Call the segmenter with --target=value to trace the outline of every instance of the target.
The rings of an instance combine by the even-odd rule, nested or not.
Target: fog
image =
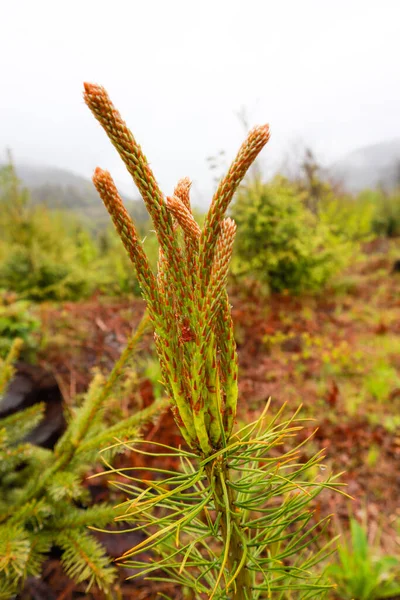
[[[322,2],[318,0],[240,1],[230,0],[191,2],[178,0],[143,2],[132,1],[76,0],[3,0],[0,41],[1,71],[1,107],[0,149],[11,147],[16,161],[57,166],[88,177],[97,165],[109,169],[126,191],[131,181],[115,151],[82,101],[82,81],[92,81],[104,85],[145,151],[165,192],[169,193],[180,176],[192,176],[197,200],[205,203],[212,187],[213,176],[206,158],[224,149],[227,161],[233,156],[243,137],[246,128],[237,113],[245,113],[248,125],[270,122],[272,138],[261,159],[267,173],[303,144],[311,146],[322,162],[328,164],[355,148],[400,136],[400,73],[398,69],[400,4],[397,0]]]

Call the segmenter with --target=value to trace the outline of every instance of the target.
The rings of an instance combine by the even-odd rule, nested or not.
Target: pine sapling
[[[179,472],[156,468],[154,481],[142,480],[139,469],[126,473],[127,484],[115,484],[134,498],[125,501],[123,518],[134,522],[134,530],[147,532],[147,538],[121,557],[122,564],[138,570],[138,574],[175,582],[191,590],[195,598],[242,600],[269,598],[276,590],[283,599],[287,590],[296,590],[308,598],[315,594],[319,597],[329,588],[310,568],[321,558],[322,551],[306,553],[322,527],[313,522],[309,504],[323,486],[330,487],[331,483],[316,484],[305,475],[322,460],[321,454],[299,463],[300,443],[288,450],[286,444],[302,427],[297,413],[286,419],[282,410],[272,419],[266,409],[257,421],[234,433],[238,394],[238,361],[226,284],[236,230],[235,222],[225,215],[234,194],[248,170],[270,138],[269,125],[254,128],[248,135],[226,175],[219,183],[201,229],[195,220],[190,205],[190,179],[180,179],[171,197],[165,197],[161,191],[145,155],[102,86],[85,83],[84,100],[115,147],[141,194],[153,223],[159,245],[158,269],[156,275],[151,270],[135,226],[125,208],[110,174],[97,167],[93,180],[135,268],[154,331],[155,346],[174,418],[188,449],[169,447],[157,442],[138,442],[132,451],[144,454],[176,457],[182,464]],[[142,562],[136,555],[152,548],[159,559],[153,563]]]

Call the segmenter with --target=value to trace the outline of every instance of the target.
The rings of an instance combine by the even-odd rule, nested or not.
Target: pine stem
[[[235,505],[237,493],[230,485],[229,468],[225,459],[221,460],[217,459],[206,467],[208,479],[214,490],[214,500],[216,511],[221,514],[221,533],[224,544],[224,549],[227,553],[226,566],[229,572],[227,588],[230,600],[248,600],[252,599],[253,577],[251,571],[247,568],[246,561],[247,550],[246,545],[246,538],[241,521],[241,512]]]

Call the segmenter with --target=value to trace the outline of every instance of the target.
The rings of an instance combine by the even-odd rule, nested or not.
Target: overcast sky
[[[312,146],[322,161],[327,163],[358,147],[400,136],[400,0],[65,0],[0,0],[1,11],[0,32],[0,148],[12,147],[16,160],[53,165],[89,176],[97,165],[109,170],[126,187],[130,181],[116,153],[82,101],[82,82],[86,80],[104,85],[143,148],[166,194],[170,193],[177,179],[188,174],[194,181],[198,199],[205,201],[205,194],[211,189],[213,176],[205,159],[223,149],[231,159],[245,134],[237,114],[244,106],[250,126],[269,121],[273,135],[262,155],[266,170],[280,161],[285,154],[303,143]]]

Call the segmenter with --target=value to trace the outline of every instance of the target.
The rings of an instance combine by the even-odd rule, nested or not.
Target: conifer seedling
[[[229,301],[226,286],[236,227],[226,213],[235,191],[251,165],[270,139],[269,125],[258,126],[250,132],[225,176],[219,183],[201,229],[193,217],[190,200],[190,179],[182,178],[169,198],[162,193],[145,155],[102,86],[85,83],[85,102],[112,142],[141,194],[153,223],[159,244],[158,271],[153,273],[136,229],[108,172],[97,167],[93,180],[135,268],[154,331],[155,345],[172,411],[185,445],[175,449],[157,442],[136,441],[132,451],[155,456],[175,456],[182,467],[177,471],[153,468],[154,481],[142,480],[140,469],[126,471],[126,483],[115,484],[128,494],[123,519],[132,521],[133,531],[144,532],[147,538],[120,557],[121,564],[153,579],[171,581],[188,591],[188,598],[223,600],[255,600],[265,598],[321,598],[330,587],[312,567],[329,552],[315,542],[328,522],[319,523],[313,519],[312,501],[323,487],[333,487],[332,479],[318,484],[309,474],[322,459],[322,454],[300,461],[300,448],[304,443],[295,442],[295,436],[303,425],[298,413],[287,417],[284,408],[272,415],[268,404],[258,420],[235,431],[238,391],[238,361]],[[139,555],[146,549],[154,553],[153,563],[142,560]]]

